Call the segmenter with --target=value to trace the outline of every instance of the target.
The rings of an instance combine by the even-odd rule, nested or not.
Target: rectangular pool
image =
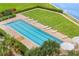
[[[22,35],[27,38],[29,38],[29,40],[30,40],[38,45],[42,45],[43,43],[49,39],[56,42],[60,44],[62,41],[55,37],[50,35],[47,33],[37,28],[26,22],[20,19],[15,21],[5,24],[9,26],[10,26],[10,27],[18,32]]]

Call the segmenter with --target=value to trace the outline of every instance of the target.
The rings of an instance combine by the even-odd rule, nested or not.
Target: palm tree
[[[48,55],[58,55],[60,53],[59,48],[60,48],[59,44],[50,40],[49,40],[45,42],[41,48],[43,49],[47,56]]]
[[[45,42],[41,47],[30,50],[27,52],[26,51],[26,55],[35,56],[45,56],[50,55],[48,56],[55,55],[59,55],[60,53],[59,47],[60,48],[59,44],[50,40],[49,40]]]

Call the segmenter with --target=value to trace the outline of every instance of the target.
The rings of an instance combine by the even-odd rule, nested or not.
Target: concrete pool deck
[[[17,40],[19,41],[29,48],[34,48],[38,46],[36,45],[31,41],[25,38],[19,34],[14,30],[10,27],[9,26],[5,26],[4,24],[15,21],[15,20],[20,19],[25,20],[23,21],[27,22],[32,25],[42,30],[47,33],[48,33],[53,36],[56,37],[65,42],[71,42],[71,38],[70,38],[65,35],[61,33],[56,30],[51,29],[51,27],[47,27],[40,23],[37,23],[39,22],[32,19],[30,19],[30,18],[25,16],[21,14],[16,14],[16,17],[9,19],[8,19],[4,21],[0,22],[0,28],[2,28],[4,30],[13,37]]]

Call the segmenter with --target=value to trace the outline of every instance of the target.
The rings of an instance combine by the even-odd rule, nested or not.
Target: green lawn
[[[74,24],[62,16],[56,13],[44,10],[42,10],[38,8],[31,11],[27,12],[24,13],[25,16],[30,16],[28,17],[35,19],[33,20],[38,20],[38,22],[43,23],[41,24],[47,25],[53,28],[53,29],[57,29],[59,32],[63,33],[72,38],[72,37],[77,36],[79,36],[79,27]]]
[[[3,3],[1,4],[0,2],[0,12],[4,10],[12,8],[16,8],[17,12],[18,11],[28,8],[27,9],[35,6],[35,4],[32,4],[28,3],[30,4],[26,3],[28,4],[16,3]]]
[[[37,6],[39,6],[49,8],[58,9],[56,8],[50,4],[48,3],[0,3],[0,12],[4,10],[12,8],[16,8],[17,11],[19,11],[30,8]]]

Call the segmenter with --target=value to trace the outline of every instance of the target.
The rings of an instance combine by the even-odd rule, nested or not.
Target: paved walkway
[[[60,13],[60,15],[64,16],[64,17],[76,25],[79,26],[79,23],[76,22],[71,19],[65,15]]]

